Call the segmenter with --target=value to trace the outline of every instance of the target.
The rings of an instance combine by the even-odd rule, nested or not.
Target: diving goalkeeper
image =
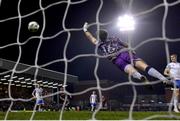
[[[100,29],[97,33],[98,36],[99,34],[99,40],[92,35],[88,30],[88,23],[86,22],[83,27],[83,30],[87,38],[95,45],[97,45],[98,49],[101,52],[102,56],[107,56],[109,60],[119,67],[119,69],[123,71],[133,77],[133,78],[141,80],[145,82],[148,82],[145,76],[139,73],[135,68],[139,69],[146,72],[149,75],[163,81],[164,83],[167,79],[163,75],[154,68],[145,63],[140,57],[139,59],[133,51],[131,56],[128,50],[128,45],[116,37],[110,37],[109,38],[108,33],[106,30],[102,30]],[[132,60],[132,64],[131,62]]]

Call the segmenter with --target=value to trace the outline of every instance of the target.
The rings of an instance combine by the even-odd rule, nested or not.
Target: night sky
[[[91,54],[95,52],[95,46],[90,43],[85,36],[81,28],[85,22],[92,23],[96,21],[96,16],[98,8],[100,4],[100,0],[88,0],[79,4],[70,5],[65,21],[65,27],[69,29],[73,28],[79,30],[73,31],[69,31],[71,35],[66,54],[67,58],[70,59],[80,54]],[[15,45],[7,47],[2,47],[8,44],[17,42],[17,34],[19,25],[18,10],[18,0],[2,0],[0,11],[0,32],[1,30],[0,39],[1,37],[0,44],[1,47],[0,52],[0,57],[8,60],[17,61],[19,54],[19,46]],[[140,43],[145,41],[150,38],[158,37],[162,37],[162,21],[164,13],[164,7],[160,7],[152,12],[135,17],[136,21],[136,30],[131,33],[131,41],[132,47],[136,47]],[[20,12],[23,17],[21,20],[21,25],[20,29],[19,42],[26,42],[29,37],[40,36],[43,25],[43,20],[42,11],[39,11],[32,15],[24,16],[39,9],[39,0],[21,0],[20,5]],[[129,0],[104,0],[104,3],[100,13],[99,19],[101,23],[110,23],[100,27],[108,30],[109,34],[113,36],[121,37],[123,41],[127,41],[127,34],[121,33],[116,26],[115,22],[118,16],[123,14],[126,10]],[[157,40],[144,44],[136,49],[137,55],[162,73],[167,63],[165,49],[165,42]],[[62,59],[64,49],[67,39],[67,32],[63,32],[55,37],[48,39],[43,39],[38,56],[38,64],[41,65],[57,59]],[[46,24],[43,37],[49,37],[54,35],[63,30],[63,26],[62,23],[67,3],[62,3],[45,9],[45,20]],[[94,80],[94,70],[96,59],[95,57],[85,57],[83,58],[79,58],[68,64],[68,73],[74,75],[78,76],[80,81],[87,80]],[[125,74],[119,70],[116,66],[106,59],[100,59],[100,62],[98,70],[98,75],[100,79],[106,79],[119,82],[127,81],[128,80]],[[180,1],[179,4],[169,7],[166,22],[166,36],[170,39],[180,38],[180,16],[178,15],[180,10]],[[22,52],[20,62],[31,65],[35,65],[35,56],[40,39],[36,38],[30,40],[25,44],[21,45]],[[163,0],[134,0],[132,5],[131,14],[136,15],[141,12],[148,10],[163,2]],[[176,53],[180,56],[180,42],[168,42],[170,53]],[[64,72],[64,62],[58,62],[45,67],[45,68],[61,72]],[[27,26],[30,21],[36,21],[40,24],[40,28],[38,32],[34,33],[28,31]],[[46,8],[46,7],[62,0],[42,0],[42,7]],[[96,25],[89,27],[89,31],[95,34],[96,30]],[[167,1],[172,3],[178,0],[169,0]],[[80,0],[70,0],[73,2],[80,2]],[[9,20],[2,21],[5,19],[9,19]],[[10,17],[16,17],[10,19]]]

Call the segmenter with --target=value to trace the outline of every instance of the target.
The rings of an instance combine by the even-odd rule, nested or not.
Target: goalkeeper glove
[[[88,24],[89,23],[85,22],[83,27],[83,31],[86,32],[87,32]]]

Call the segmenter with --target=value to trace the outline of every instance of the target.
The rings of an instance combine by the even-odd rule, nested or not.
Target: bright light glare
[[[129,15],[123,15],[125,16],[121,16],[118,18],[118,22],[117,25],[120,29],[120,31],[131,31],[135,29],[135,22],[133,17]]]

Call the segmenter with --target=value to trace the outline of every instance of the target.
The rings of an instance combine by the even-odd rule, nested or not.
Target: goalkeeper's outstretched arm
[[[83,27],[83,30],[86,36],[92,43],[96,45],[98,42],[96,38],[87,30],[88,26],[88,23],[86,21]]]

